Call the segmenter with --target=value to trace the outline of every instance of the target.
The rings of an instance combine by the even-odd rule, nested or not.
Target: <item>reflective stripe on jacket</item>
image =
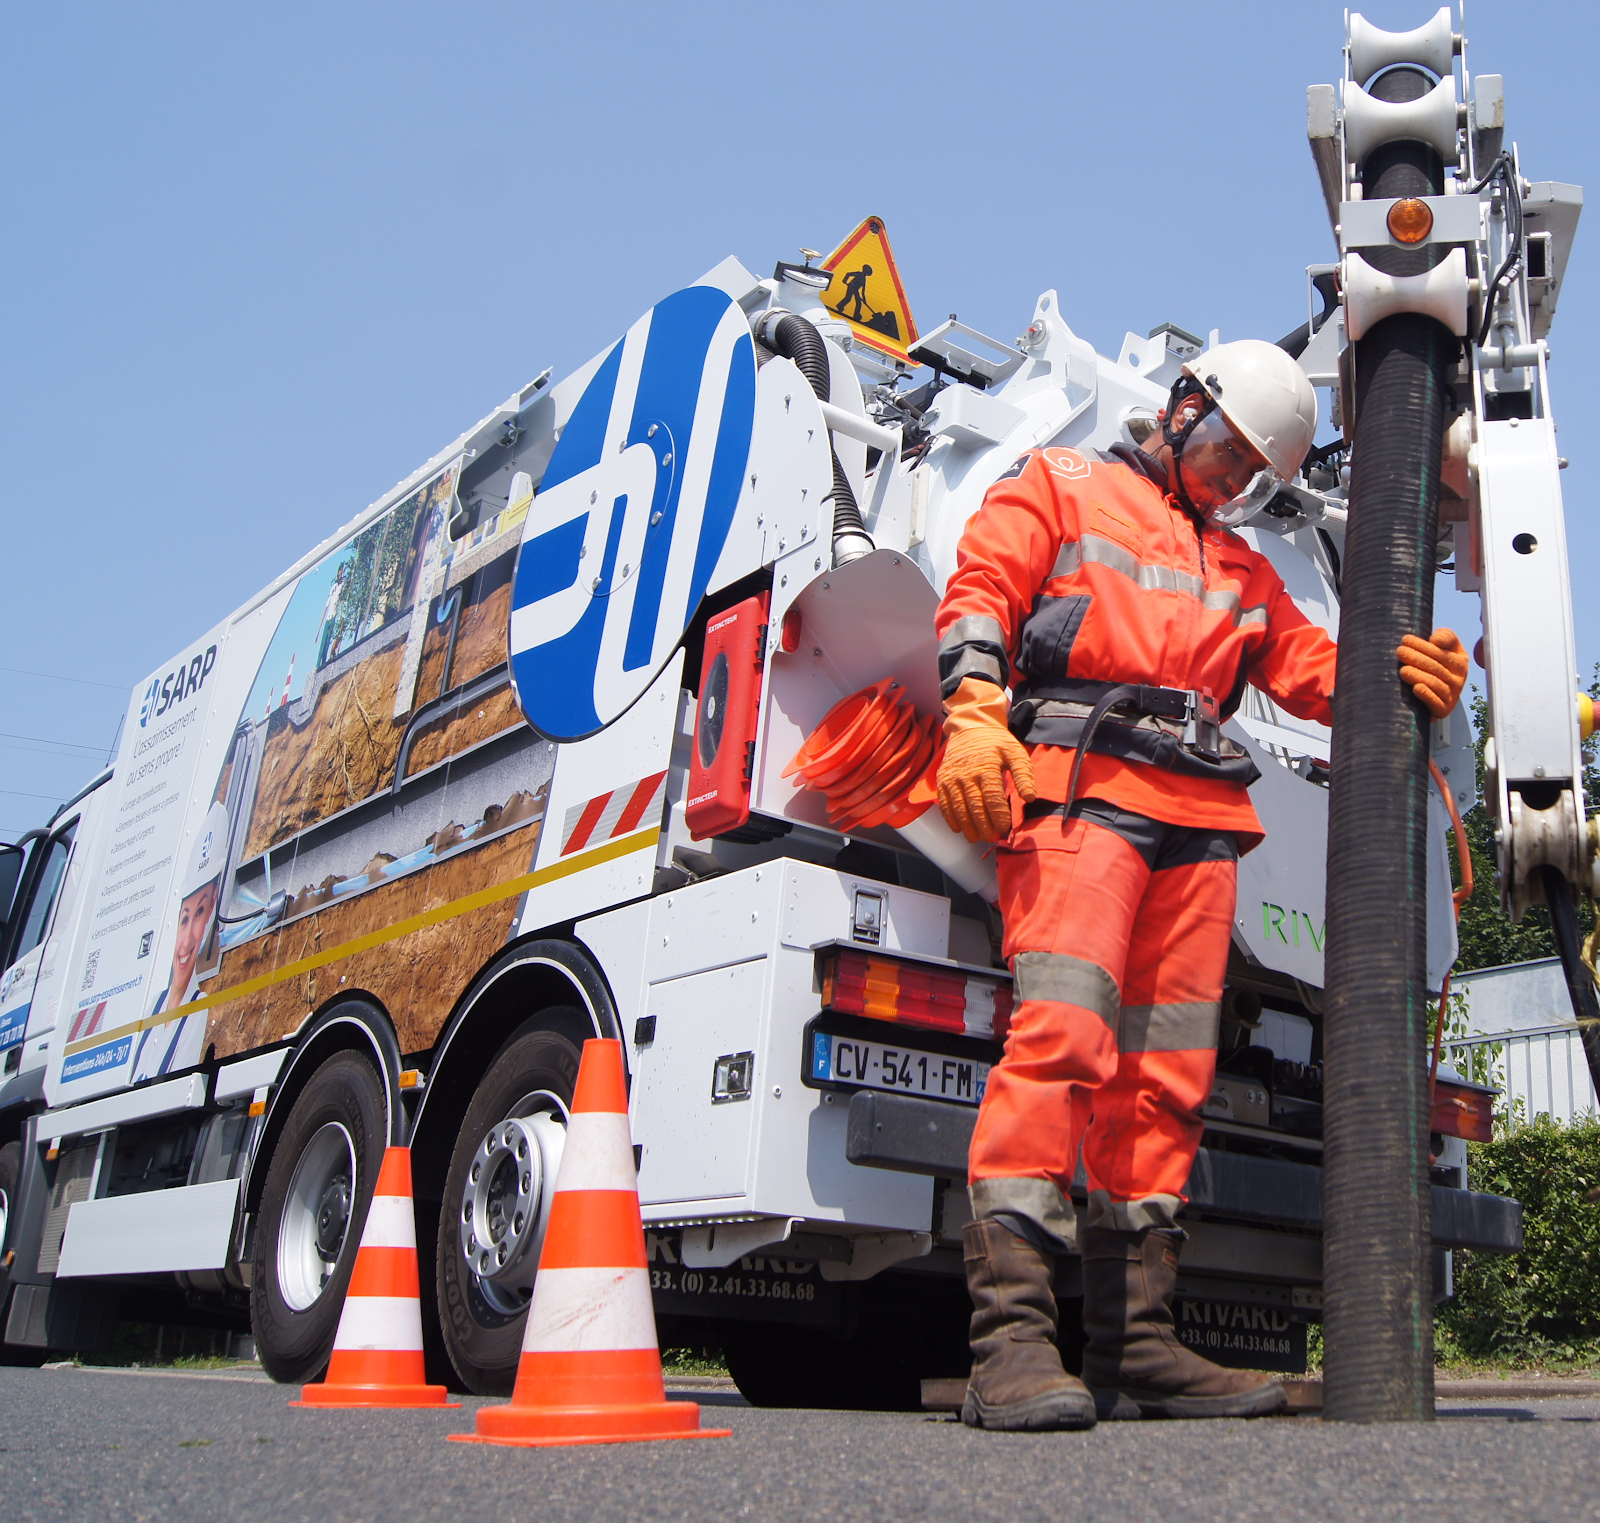
[[[1013,687],[1065,678],[1138,683],[1177,689],[1209,690],[1230,713],[1248,680],[1293,715],[1330,725],[1337,649],[1332,640],[1297,609],[1270,563],[1235,534],[1195,522],[1166,492],[1157,463],[1131,449],[1112,456],[1058,447],[1031,452],[990,488],[960,541],[957,564],[936,615],[940,671],[947,696],[968,675]],[[1187,776],[1097,751],[1085,758],[1079,791],[1166,822],[1239,830],[1252,846],[1262,832],[1244,785],[1233,781]],[[1041,798],[1063,800],[1074,752],[1061,747],[1034,745],[1030,747]]]

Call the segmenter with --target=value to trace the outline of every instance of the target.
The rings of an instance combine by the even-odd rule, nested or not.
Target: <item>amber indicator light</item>
[[[1417,244],[1426,239],[1432,230],[1433,214],[1426,202],[1416,198],[1407,198],[1396,201],[1389,209],[1386,220],[1389,231],[1396,240],[1405,244]]]

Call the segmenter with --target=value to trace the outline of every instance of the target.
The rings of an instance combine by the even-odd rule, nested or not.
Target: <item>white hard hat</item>
[[[216,880],[223,871],[228,847],[229,817],[223,804],[214,802],[206,815],[192,849],[179,894],[180,903]]]
[[[1297,361],[1276,344],[1247,338],[1220,345],[1191,359],[1183,367],[1215,402],[1230,424],[1261,452],[1281,480],[1289,481],[1297,474],[1314,439],[1317,422],[1317,403],[1313,388]]]

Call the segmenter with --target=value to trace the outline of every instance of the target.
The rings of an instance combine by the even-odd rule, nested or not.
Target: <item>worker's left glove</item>
[[[1449,628],[1438,628],[1428,639],[1412,634],[1405,635],[1396,653],[1401,663],[1399,675],[1435,720],[1442,719],[1453,711],[1460,699],[1469,670],[1469,657],[1457,635]]]
[[[945,703],[946,748],[937,773],[938,802],[947,825],[970,842],[995,841],[1011,833],[1011,805],[1005,789],[1005,774],[1009,772],[1018,794],[1026,802],[1036,798],[1035,778],[1026,749],[1008,729],[1009,702],[1005,690],[982,678],[968,676]]]

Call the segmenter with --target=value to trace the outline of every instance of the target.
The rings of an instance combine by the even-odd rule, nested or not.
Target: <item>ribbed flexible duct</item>
[[[796,314],[785,314],[774,319],[769,315],[764,321],[764,338],[780,355],[792,359],[805,377],[818,399],[825,402],[831,399],[831,371],[824,340],[813,324]],[[872,550],[873,544],[866,532],[851,485],[830,439],[833,480],[831,496],[834,505],[832,538],[836,564]],[[857,546],[847,544],[853,536],[862,542]]]
[[[1395,649],[1403,634],[1432,630],[1436,517],[1446,375],[1458,342],[1433,318],[1399,313],[1380,322],[1355,347],[1355,414],[1332,748],[1327,893],[1324,1202],[1325,1417],[1350,1421],[1431,1420],[1434,1414],[1427,1073],[1426,898],[1427,716],[1398,679]],[[1362,169],[1367,199],[1442,193],[1443,171],[1438,153],[1423,143],[1402,141],[1372,149]],[[1378,100],[1403,101],[1425,94],[1433,82],[1413,68],[1380,75],[1371,92]],[[1436,249],[1369,251],[1372,263],[1397,275],[1429,268]]]
[[[836,703],[807,738],[782,775],[824,795],[830,821],[846,834],[887,824],[963,888],[994,904],[999,893],[992,849],[973,844],[949,828],[935,804],[937,764],[943,753],[938,719],[919,717],[897,682],[887,678]]]

